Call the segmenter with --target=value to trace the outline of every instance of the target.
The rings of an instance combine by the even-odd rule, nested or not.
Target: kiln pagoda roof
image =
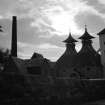
[[[83,45],[81,49],[78,54],[77,61],[78,66],[82,67],[85,66],[97,66],[101,65],[100,56],[95,50],[92,45],[92,43],[91,39],[94,38],[94,37],[89,34],[87,30],[87,28],[85,25],[85,33],[78,39],[86,40],[82,42]]]
[[[73,38],[70,32],[69,35],[67,39],[62,42],[68,43],[79,42]]]
[[[67,39],[62,42],[65,42],[66,44],[66,49],[63,55],[58,59],[56,63],[56,67],[62,69],[60,68],[64,69],[62,68],[68,68],[69,69],[76,64],[75,63],[77,53],[75,49],[75,42],[77,42],[71,35],[71,33],[69,33],[69,35]],[[70,44],[69,45],[69,43],[70,43]]]
[[[93,36],[92,36],[88,33],[86,25],[85,26],[85,30],[84,34],[80,37],[79,38],[79,39],[86,40],[94,38]]]

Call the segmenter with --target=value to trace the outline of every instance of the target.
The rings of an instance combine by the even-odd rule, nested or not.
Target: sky
[[[84,27],[86,23],[88,30],[90,34],[96,37],[93,41],[93,45],[96,50],[98,50],[99,46],[99,39],[97,35],[98,32],[105,28],[105,0],[0,0],[0,24],[3,28],[3,32],[0,33],[0,47],[3,48],[7,49],[7,48],[11,49],[11,41],[12,21],[12,16],[17,16],[18,22],[17,21],[18,39],[18,57],[23,58],[23,59],[30,58],[34,52],[40,53],[41,54],[46,58],[50,59],[52,61],[56,61],[64,52],[66,48],[65,43],[61,42],[66,39],[68,36],[70,31],[74,38],[78,40],[76,44],[76,49],[78,52],[81,48],[81,41],[77,39],[84,33]]]

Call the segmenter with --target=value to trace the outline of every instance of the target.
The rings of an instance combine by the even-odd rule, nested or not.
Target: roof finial
[[[87,25],[85,23],[85,33],[87,30]]]
[[[68,29],[69,33],[71,33],[71,28]]]
[[[68,43],[72,43],[77,42],[72,36],[71,32],[69,32],[69,35],[67,39],[62,42]]]
[[[95,38],[89,34],[87,30],[87,25],[85,23],[85,30],[84,34],[80,37],[78,38],[84,40],[89,40],[93,38]]]
[[[69,32],[69,36],[71,36],[71,32]]]
[[[71,36],[71,29],[69,27],[69,36]]]

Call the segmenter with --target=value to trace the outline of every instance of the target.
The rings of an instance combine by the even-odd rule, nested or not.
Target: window
[[[36,67],[38,66],[34,67],[28,67],[27,70],[28,68],[28,73],[32,74],[41,75],[41,67]]]

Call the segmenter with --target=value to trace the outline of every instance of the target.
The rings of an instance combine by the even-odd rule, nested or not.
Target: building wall
[[[81,78],[86,79],[90,79],[103,78],[103,74],[102,69],[101,67],[91,66],[85,66],[87,67],[79,68],[80,79]]]
[[[57,72],[56,76],[59,77],[73,78],[80,78],[79,74],[77,74],[79,73],[74,70],[74,67],[70,67],[72,68],[68,67],[70,68],[66,67],[64,68],[60,68],[56,70],[56,74]]]
[[[99,38],[100,43],[101,55],[101,61],[103,66],[105,67],[105,35],[100,35]]]
[[[103,71],[101,67],[91,66],[86,66],[84,67],[78,67],[64,68],[58,70],[59,72],[58,78],[59,77],[73,78],[79,79],[81,78],[84,79],[90,79],[103,78]]]

